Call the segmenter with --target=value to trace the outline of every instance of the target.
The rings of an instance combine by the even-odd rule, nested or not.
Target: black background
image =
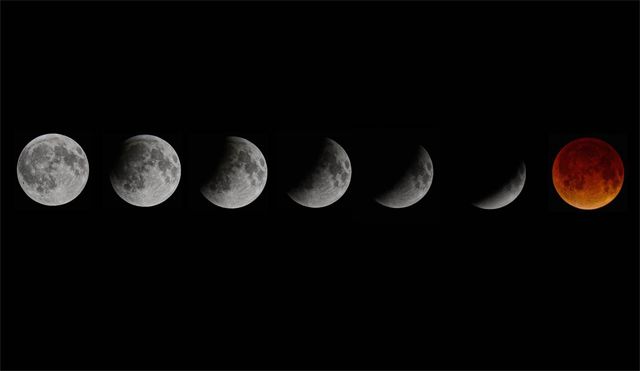
[[[2,368],[7,369],[248,369],[466,369],[638,369],[638,3],[380,3],[20,3],[2,2]],[[595,135],[614,145],[625,163],[625,181],[621,194],[607,207],[584,213],[559,200],[550,181],[552,158],[569,139]],[[60,207],[44,207],[28,199],[16,182],[15,167],[20,150],[35,136],[52,132],[66,134],[82,145],[92,169],[87,187],[75,201]],[[119,142],[142,132],[161,136],[177,150],[183,167],[181,183],[172,197],[158,207],[138,208],[125,203],[111,190],[107,171]],[[269,178],[262,196],[245,208],[227,211],[210,205],[196,190],[213,140],[229,134],[245,137],[257,145],[268,159]],[[322,209],[304,209],[286,197],[284,180],[296,155],[287,149],[310,136],[330,136],[349,153],[353,169],[351,185],[339,202]],[[417,205],[401,210],[384,209],[370,200],[380,153],[393,152],[394,144],[372,146],[368,138],[385,136],[411,145],[422,144],[434,161],[434,181],[428,194]],[[471,207],[469,199],[499,160],[527,162],[527,184],[517,201],[501,210],[486,211]]]

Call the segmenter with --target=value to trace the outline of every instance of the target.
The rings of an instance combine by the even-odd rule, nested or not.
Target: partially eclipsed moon
[[[176,189],[179,183],[181,174],[181,165],[177,154],[170,144],[158,137],[150,135],[139,135],[128,139],[124,142],[118,159],[110,175],[110,181],[116,193],[125,201],[133,205],[146,207],[158,205],[170,197]]]
[[[267,166],[265,158],[257,146],[245,139],[238,137],[228,137],[225,141],[221,159],[213,159],[217,164],[213,173],[201,188],[201,192],[209,201],[218,206],[231,209],[243,207],[256,200],[265,187],[267,178]]]
[[[85,153],[77,142],[66,136],[58,134],[47,134],[38,137],[29,142],[22,151],[18,159],[17,170],[18,180],[23,191],[33,200],[43,205],[54,206],[65,204],[76,198],[83,190],[88,180],[89,172],[89,164]]]
[[[514,174],[509,181],[492,193],[472,204],[479,208],[488,210],[501,208],[506,206],[513,202],[520,194],[525,184],[526,178],[526,167],[524,162],[521,162]]]
[[[346,152],[338,143],[326,137],[317,159],[316,164],[312,166],[307,174],[300,183],[295,185],[288,193],[291,198],[300,205],[312,208],[319,208],[328,206],[332,204],[342,197],[346,191],[350,183],[352,170],[350,161]]]
[[[412,163],[402,177],[389,189],[383,192],[374,199],[382,205],[392,208],[403,208],[413,205],[422,199],[427,193],[431,185],[433,178],[433,166],[432,161],[428,153],[422,146],[418,146],[416,156],[412,159]]]
[[[614,148],[607,143],[597,138],[581,138],[573,141],[564,146],[553,161],[552,176],[554,187],[562,199],[570,205],[579,209],[588,210],[601,208],[614,200],[621,190],[624,178],[624,168],[622,160]]]

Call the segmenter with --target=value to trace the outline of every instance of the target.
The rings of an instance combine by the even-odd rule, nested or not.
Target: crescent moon
[[[375,198],[375,201],[384,206],[391,208],[404,208],[415,204],[425,196],[430,188],[433,178],[433,164],[430,156],[424,147],[418,146],[417,152],[405,174],[389,189],[383,192]]]
[[[517,170],[510,180],[493,193],[472,204],[475,206],[482,209],[489,210],[498,209],[506,206],[514,201],[520,194],[524,186],[526,179],[526,167],[524,162],[521,162]]]

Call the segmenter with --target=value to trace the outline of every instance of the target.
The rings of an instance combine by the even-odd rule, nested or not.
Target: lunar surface
[[[554,160],[552,171],[552,178],[554,186],[561,198],[570,205],[582,210],[591,210],[601,208],[614,200],[621,190],[624,178],[624,167],[620,156],[612,146],[602,140],[594,138],[580,138],[569,143],[563,147]]]
[[[346,152],[340,145],[331,139],[325,138],[316,163],[298,185],[297,183],[288,193],[291,198],[300,205],[312,208],[318,208],[325,207],[332,204],[342,197],[346,191],[350,183],[352,170],[350,161]]]
[[[170,197],[178,186],[181,174],[181,165],[177,154],[170,144],[158,137],[150,135],[140,135],[129,138],[124,142],[118,159],[110,175],[110,181],[116,193],[125,201],[133,205],[145,207],[158,205]]]
[[[510,180],[506,182],[503,186],[499,188],[494,192],[472,204],[478,208],[490,210],[502,208],[502,207],[506,206],[515,200],[521,192],[525,184],[526,176],[526,167],[524,162],[521,162],[517,169],[514,173]]]
[[[418,146],[416,154],[406,172],[395,183],[391,188],[383,192],[374,199],[382,205],[392,208],[404,208],[413,205],[422,199],[427,193],[431,185],[433,177],[433,163],[428,153],[422,146]]]
[[[89,174],[89,164],[85,153],[78,143],[66,136],[58,134],[47,134],[38,137],[29,142],[22,151],[18,159],[17,170],[18,181],[26,194],[35,201],[43,205],[54,206],[65,204],[76,198],[83,190],[87,182]]]
[[[221,158],[213,160],[215,164],[213,173],[201,188],[201,192],[209,201],[218,206],[231,209],[243,207],[256,200],[265,187],[267,179],[267,166],[265,158],[257,146],[245,139],[238,137],[228,137],[225,141]]]

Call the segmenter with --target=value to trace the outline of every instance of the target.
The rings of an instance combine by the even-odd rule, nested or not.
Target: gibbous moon
[[[294,186],[288,193],[292,200],[303,206],[314,208],[319,208],[328,206],[332,204],[342,197],[346,191],[350,183],[352,170],[350,161],[346,152],[338,143],[329,138],[325,138],[322,144],[320,151],[316,157],[316,161],[299,183]]]
[[[433,163],[428,153],[422,146],[418,146],[416,153],[405,173],[398,179],[392,187],[374,198],[381,205],[392,208],[404,208],[413,205],[422,199],[427,193],[431,185],[433,178]]]
[[[590,210],[601,208],[614,200],[621,190],[624,178],[624,168],[623,163],[619,155],[611,145],[597,138],[580,138],[569,143],[562,148],[554,160],[552,171],[552,178],[554,186],[561,198],[570,205],[579,209]]]
[[[213,173],[201,188],[201,193],[213,204],[221,207],[233,209],[245,206],[256,200],[265,187],[267,178],[267,167],[265,158],[257,146],[245,139],[238,137],[228,137],[225,141],[221,157],[214,160],[215,164]]]
[[[472,204],[479,208],[489,210],[502,208],[502,207],[506,206],[515,200],[521,192],[524,186],[526,178],[526,167],[524,162],[521,162],[511,178],[502,186],[492,193]]]
[[[18,180],[24,192],[33,200],[43,205],[54,206],[65,204],[76,198],[83,190],[87,182],[89,174],[89,164],[85,153],[77,142],[66,136],[59,134],[47,134],[35,138],[26,145],[19,156],[17,167]]]
[[[158,137],[150,135],[138,135],[128,139],[123,143],[120,154],[110,175],[110,181],[116,193],[125,201],[133,205],[143,207],[154,206],[163,202],[171,196],[179,184],[181,173],[181,165],[177,154],[170,144]]]

